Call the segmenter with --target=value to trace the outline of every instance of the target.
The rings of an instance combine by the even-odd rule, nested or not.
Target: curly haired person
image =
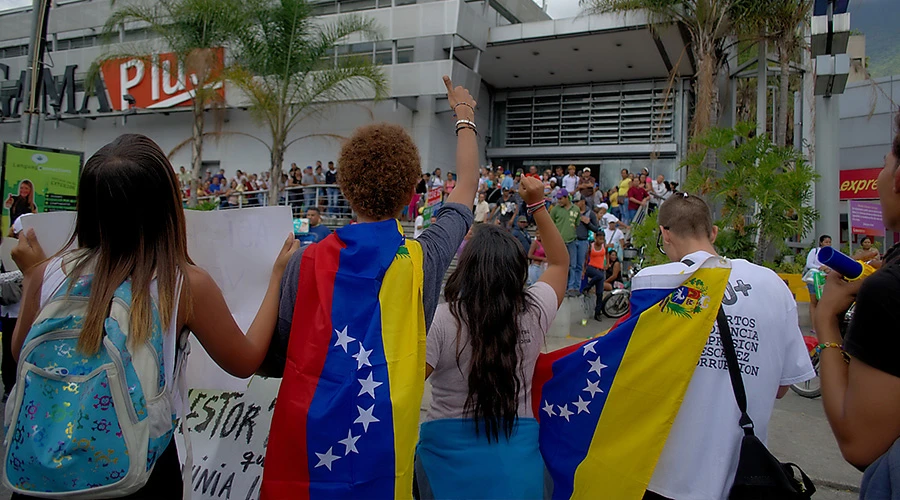
[[[478,185],[475,101],[464,87],[455,87],[445,75],[449,103],[455,113],[457,149],[456,160],[457,184],[433,223],[418,239],[405,239],[396,218],[410,201],[423,170],[418,150],[409,134],[400,126],[382,123],[361,127],[342,145],[337,182],[359,221],[298,252],[289,262],[282,283],[278,326],[262,371],[268,375],[283,378],[274,412],[262,488],[263,497],[286,498],[308,489],[311,496],[368,498],[412,494],[413,465],[419,410],[424,387],[425,333],[435,315],[444,274],[473,222],[471,206]]]

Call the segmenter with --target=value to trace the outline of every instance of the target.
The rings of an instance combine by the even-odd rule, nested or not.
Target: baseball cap
[[[558,182],[556,177],[551,177],[549,181],[549,182],[556,183]]]
[[[511,175],[511,172],[509,170],[505,170],[507,171],[504,171],[504,175]]]
[[[526,222],[527,224],[527,218],[524,216],[520,216],[517,218],[517,222]]]
[[[601,204],[597,205],[597,208],[603,209],[607,209],[607,211],[609,207],[607,203],[599,203]]]
[[[585,167],[583,170],[583,172],[591,172],[591,169],[589,167]]]
[[[560,189],[556,195],[557,199],[560,199],[568,196],[569,192],[565,189]]]

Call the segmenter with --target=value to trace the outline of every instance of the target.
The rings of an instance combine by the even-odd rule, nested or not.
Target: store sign
[[[877,178],[882,169],[880,168],[869,168],[871,169],[848,170],[840,170],[840,200],[861,199],[878,199],[877,184]]]
[[[76,65],[66,66],[62,75],[55,78],[49,67],[45,67],[42,71],[39,105],[43,113],[55,116],[100,113],[128,110],[129,105],[124,96],[128,93],[135,98],[134,108],[157,109],[191,105],[196,91],[196,74],[185,74],[184,65],[178,65],[173,76],[170,69],[176,67],[174,53],[152,55],[147,59],[122,59],[110,61],[103,65],[92,86],[93,92],[76,91]],[[0,97],[0,118],[16,118],[21,115],[25,93],[25,71],[21,71],[12,92]],[[220,71],[224,62],[224,48],[214,49],[213,75]],[[10,80],[11,74],[8,65],[0,63],[0,82]],[[224,87],[220,81],[213,87],[224,100]],[[80,97],[80,107],[75,105]]]
[[[849,203],[849,213],[850,225],[852,234],[857,234],[881,237],[885,235],[885,228],[883,223],[881,205],[877,202],[870,202],[851,200]]]
[[[174,53],[154,54],[149,59],[120,59],[109,61],[100,68],[114,108],[118,110],[129,110],[129,105],[124,95],[131,95],[135,100],[134,107],[146,109],[160,109],[178,106],[190,106],[196,91],[198,81],[197,74],[185,74],[184,64],[177,64]],[[224,48],[214,49],[214,58],[210,74],[215,75],[222,70],[224,62]],[[220,97],[224,99],[224,86],[219,81],[213,88],[219,93]]]

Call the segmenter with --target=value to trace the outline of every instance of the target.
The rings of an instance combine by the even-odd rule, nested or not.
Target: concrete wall
[[[897,112],[897,104],[900,100],[900,75],[888,77],[848,85],[844,94],[840,96],[840,169],[878,168],[883,166],[883,160],[889,149],[895,133],[893,121]]]

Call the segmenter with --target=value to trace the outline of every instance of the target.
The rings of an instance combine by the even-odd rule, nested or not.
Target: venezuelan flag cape
[[[730,272],[730,263],[715,256],[684,272],[638,277],[633,282],[630,317],[602,337],[541,356],[536,367],[533,388],[534,413],[540,422],[540,449],[553,483],[553,498],[608,499],[625,500],[642,499],[719,310]]]
[[[261,494],[263,499],[358,499],[411,498],[415,451],[418,434],[419,410],[424,387],[425,329],[422,298],[423,256],[419,243],[404,238],[396,221],[350,225],[305,250],[301,259],[299,285],[285,369],[271,425]]]

